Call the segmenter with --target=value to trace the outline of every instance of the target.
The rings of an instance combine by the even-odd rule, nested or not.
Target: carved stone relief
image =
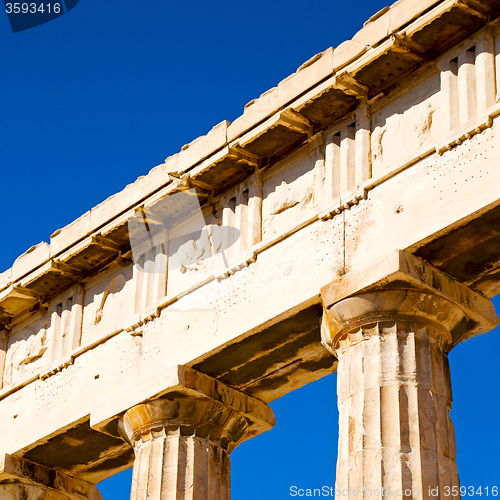
[[[104,291],[100,296],[100,301],[95,313],[94,325],[97,325],[101,320],[103,316],[104,312],[104,308],[106,304],[107,299],[113,300],[113,297],[123,289],[126,283],[126,278],[124,274],[120,274],[115,277],[112,280],[106,287]]]
[[[207,228],[201,231],[200,237],[197,240],[191,239],[179,247],[179,249],[172,260],[174,265],[177,264],[179,269],[182,274],[189,272],[198,272],[202,274],[209,272],[212,266],[210,260],[216,250],[212,250],[211,237],[212,232],[218,234],[218,226],[207,226]]]
[[[40,315],[37,319],[28,325],[22,324],[13,332],[8,340],[3,379],[3,388],[11,387],[23,382],[31,376],[35,374],[45,365],[50,361],[47,353],[49,345],[49,331],[51,327],[51,320],[48,314],[44,316]]]
[[[132,265],[120,270],[105,274],[86,284],[82,338],[82,346],[99,339],[102,336],[121,329],[125,321],[133,315],[133,294]]]
[[[410,106],[404,101],[408,98],[406,94],[386,104],[372,115],[373,129],[371,141],[372,155],[372,169],[374,177],[380,175],[388,169],[397,167],[399,162],[403,161],[423,148],[430,147],[441,138],[443,133],[442,120],[442,105],[440,97],[440,86],[439,75],[435,74],[422,82],[416,87],[416,94],[420,97]]]
[[[223,252],[225,232],[228,229],[214,224],[209,224],[200,231],[196,233],[191,233],[184,238],[186,241],[178,246],[177,250],[170,254],[169,258],[168,289],[168,296],[172,296],[210,275],[220,266],[221,252]],[[190,236],[196,234],[197,238],[195,239]]]
[[[310,214],[318,203],[315,197],[315,191],[324,178],[324,172],[315,168],[319,153],[315,150],[298,158],[292,165],[287,165],[286,169],[280,170],[274,174],[270,172],[270,177],[264,181],[263,224],[264,237],[278,234],[294,224],[298,220]]]
[[[211,276],[218,273],[227,268],[247,251],[255,242],[260,240],[260,222],[261,218],[260,205],[261,196],[258,192],[255,176],[250,177],[228,191],[210,206],[204,208],[203,220],[198,220],[196,224],[191,227],[186,227],[178,236],[174,234],[172,239],[169,243],[169,249],[167,289],[167,296],[172,297]]]
[[[3,374],[3,387],[12,387],[49,368],[55,367],[68,361],[72,351],[80,345],[82,325],[83,287],[76,285],[53,299],[47,306],[36,313],[28,320],[20,323],[13,328],[7,340],[7,344]]]

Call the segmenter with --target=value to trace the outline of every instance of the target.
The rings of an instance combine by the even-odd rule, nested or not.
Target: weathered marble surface
[[[223,383],[229,394],[242,393],[265,404],[313,380],[339,369],[342,426],[339,481],[359,480],[362,471],[386,463],[400,472],[362,479],[401,486],[410,477],[422,479],[423,462],[436,481],[456,482],[446,355],[452,344],[493,327],[497,320],[486,300],[500,291],[499,169],[500,26],[498,4],[489,0],[474,2],[403,0],[373,16],[353,39],[311,58],[286,80],[247,105],[242,116],[232,123],[222,122],[134,183],[52,235],[50,241],[30,248],[0,278],[0,451],[88,483],[97,482],[132,464],[135,445],[137,498],[158,496],[164,474],[153,467],[149,480],[144,475],[151,457],[174,462],[191,478],[216,476],[213,496],[227,495],[227,463],[220,440],[191,433],[165,431],[170,417],[161,419],[162,426],[133,436],[117,429],[125,414],[183,387],[183,397],[194,397],[187,378],[182,385],[172,373],[179,365]],[[402,320],[398,304],[376,319],[369,311],[355,312],[360,324],[348,326],[345,339],[335,338],[344,319],[338,315],[325,326],[326,316],[376,282],[382,297],[388,297],[386,265],[414,262],[414,274],[409,264],[398,277],[420,291]],[[31,484],[26,492],[39,498],[74,498],[66,492],[51,492]],[[447,323],[459,310],[471,320],[460,330]],[[420,424],[436,436],[434,448],[414,432]],[[202,453],[204,468],[194,471],[188,454]],[[322,302],[327,309],[322,328],[324,341],[334,356],[319,343]],[[4,495],[21,496],[24,486],[5,486]],[[373,368],[370,381],[359,373],[365,361]],[[382,421],[380,434],[361,431],[362,425],[374,427]],[[443,292],[433,305],[424,298],[438,289]],[[404,442],[414,462],[396,450]],[[364,438],[375,454],[369,459],[362,445]],[[221,459],[210,463],[209,448]],[[330,300],[320,293],[328,285]]]

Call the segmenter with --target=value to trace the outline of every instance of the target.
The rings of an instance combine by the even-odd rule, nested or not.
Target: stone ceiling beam
[[[102,500],[102,496],[97,487],[93,484],[78,478],[70,476],[60,472],[22,458],[4,454],[0,461],[0,497],[23,500],[29,498],[59,500]]]

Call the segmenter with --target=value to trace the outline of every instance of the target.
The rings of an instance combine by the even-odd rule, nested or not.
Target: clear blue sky
[[[47,24],[12,35],[6,14],[0,14],[1,131],[1,201],[7,213],[2,220],[3,244],[0,248],[0,271],[10,267],[15,258],[40,241],[49,241],[50,235],[137,178],[224,119],[232,121],[242,113],[245,104],[276,85],[310,57],[353,36],[365,20],[387,4],[380,0],[348,2],[311,0],[307,3],[292,0],[285,2],[262,1],[174,2],[159,0],[137,2],[82,0],[71,12]],[[232,455],[232,495],[235,500],[288,499],[290,485],[306,488],[334,485],[337,441],[336,376],[331,376],[297,391],[273,403],[278,422],[275,429],[240,446]],[[499,431],[497,426],[500,332],[494,332],[459,346],[451,355],[454,397],[452,416],[457,432],[459,469],[462,485],[500,486],[498,461]],[[130,476],[128,471],[99,485],[106,500],[128,500]]]

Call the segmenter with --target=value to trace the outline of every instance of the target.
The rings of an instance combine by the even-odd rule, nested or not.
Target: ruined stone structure
[[[0,275],[0,499],[99,499],[96,483],[133,465],[132,500],[225,499],[230,497],[229,453],[245,440],[273,427],[274,417],[268,403],[305,384],[338,370],[340,425],[337,487],[422,489],[458,485],[454,432],[449,413],[452,401],[447,353],[460,341],[493,329],[499,321],[489,299],[500,291],[500,101],[500,2],[493,0],[401,0],[372,17],[352,39],[315,56],[284,81],[249,104],[234,123],[223,122],[129,186],[18,258],[10,269]]]

